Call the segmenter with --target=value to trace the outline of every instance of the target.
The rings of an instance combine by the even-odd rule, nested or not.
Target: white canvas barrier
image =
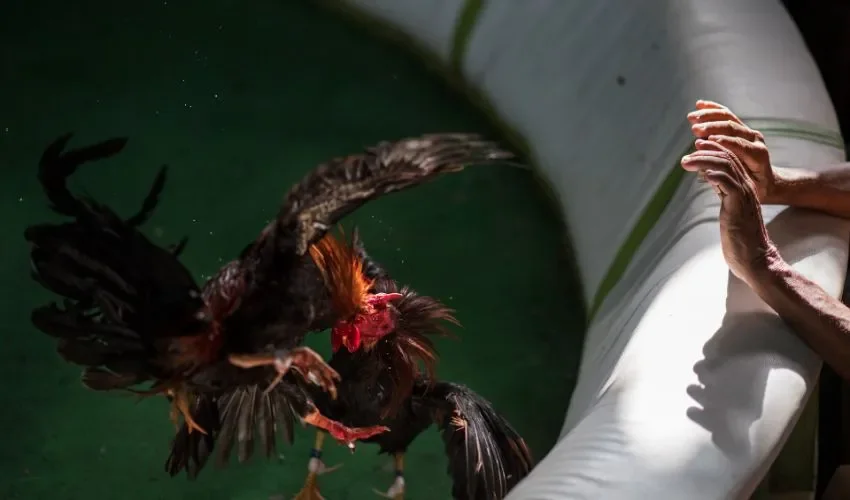
[[[480,9],[459,0],[346,0],[351,5],[402,29],[447,65],[458,59],[463,77],[529,145],[537,167],[557,193],[578,259],[585,298],[592,303],[629,235],[692,140],[685,116],[699,97],[723,102],[766,134],[775,164],[811,168],[844,160],[836,117],[816,67],[779,0],[648,0],[634,1],[494,0],[482,2]],[[588,333],[579,379],[559,442],[509,497],[513,500],[572,499],[743,499],[753,490],[780,449],[813,388],[821,363],[758,298],[728,274],[719,245],[716,195],[686,176],[660,215],[597,311]],[[850,223],[818,214],[768,206],[765,213],[783,256],[804,274],[838,296],[844,281]]]

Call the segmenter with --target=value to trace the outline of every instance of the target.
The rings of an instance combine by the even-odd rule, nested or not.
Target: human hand
[[[696,138],[707,139],[720,145],[737,157],[740,162],[747,171],[755,189],[757,199],[763,204],[775,203],[775,196],[777,180],[775,171],[771,165],[768,148],[765,144],[763,135],[758,131],[750,128],[725,106],[711,101],[699,100],[696,104],[697,109],[687,115],[693,133]]]
[[[778,252],[768,235],[762,218],[761,209],[752,174],[730,150],[713,141],[696,139],[696,151],[682,158],[682,167],[689,171],[700,173],[720,197],[721,205],[719,217],[723,255],[731,271],[738,277],[752,287],[758,277],[768,266],[779,258]]]

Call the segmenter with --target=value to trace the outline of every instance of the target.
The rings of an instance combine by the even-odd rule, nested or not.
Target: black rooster
[[[45,150],[40,163],[39,178],[54,211],[73,219],[64,223],[35,225],[26,229],[34,280],[65,299],[62,306],[52,304],[33,310],[32,321],[39,330],[58,339],[58,351],[66,361],[84,366],[83,383],[93,390],[132,390],[146,395],[165,394],[172,402],[172,416],[184,418],[166,467],[173,474],[184,468],[191,477],[201,468],[216,440],[221,444],[219,459],[225,460],[235,444],[241,461],[252,453],[255,428],[267,453],[274,452],[276,429],[283,429],[289,439],[295,418],[325,430],[345,444],[386,430],[382,427],[352,430],[321,415],[305,388],[314,383],[333,397],[338,376],[314,351],[300,345],[308,332],[326,329],[340,318],[357,317],[378,329],[392,328],[381,297],[366,293],[356,296],[362,302],[340,308],[325,283],[339,272],[337,241],[326,232],[334,223],[366,202],[381,195],[423,183],[442,173],[460,171],[465,164],[503,160],[513,156],[474,135],[445,134],[381,143],[362,154],[336,159],[319,166],[290,190],[275,220],[233,261],[226,265],[200,289],[177,258],[186,240],[168,250],[153,244],[138,229],[150,216],[164,187],[166,170],[163,166],[139,213],[124,220],[110,208],[91,199],[75,197],[67,189],[66,180],[83,163],[113,156],[122,150],[127,139],[112,139],[89,147],[63,152],[71,135],[62,136]],[[292,370],[302,377],[282,379]],[[146,382],[149,390],[135,389]]]
[[[381,267],[368,257],[355,232],[348,249],[362,274],[351,278],[368,284],[370,293],[390,298],[390,311],[395,329],[377,336],[352,335],[358,327],[342,319],[333,329],[331,366],[341,375],[335,400],[321,393],[314,393],[314,401],[323,413],[345,425],[360,426],[387,426],[390,431],[360,440],[379,444],[379,452],[394,455],[396,480],[388,491],[380,495],[397,500],[404,496],[403,458],[406,450],[416,437],[433,424],[441,430],[453,483],[452,496],[459,500],[500,500],[520,480],[528,474],[532,466],[532,457],[524,441],[504,418],[499,415],[486,400],[465,386],[435,379],[436,350],[431,338],[447,335],[446,323],[458,324],[451,310],[433,298],[419,295],[409,287],[400,288]],[[295,500],[320,500],[316,476],[329,471],[320,460],[324,432],[320,430],[312,450],[306,483]],[[345,286],[341,280],[334,283],[331,288]]]

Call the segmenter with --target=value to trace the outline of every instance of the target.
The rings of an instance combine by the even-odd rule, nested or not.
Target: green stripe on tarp
[[[640,246],[654,226],[669,203],[684,176],[684,171],[679,167],[678,163],[670,170],[656,193],[650,200],[634,227],[616,254],[591,303],[588,318],[591,322],[607,296],[622,277]],[[844,142],[839,132],[814,125],[804,121],[773,118],[756,118],[752,119],[741,119],[750,127],[760,131],[768,137],[783,137],[803,140],[832,147],[844,151]],[[693,149],[691,145],[685,152],[689,152]]]
[[[485,0],[466,0],[465,4],[456,22],[452,44],[449,56],[449,61],[453,70],[460,74],[462,70],[463,59],[471,36],[480,14],[485,4]]]
[[[645,208],[634,227],[616,254],[592,300],[588,316],[588,322],[592,321],[607,296],[622,277],[640,246],[654,226],[668,205],[684,176],[685,171],[677,166],[670,170],[660,186]]]

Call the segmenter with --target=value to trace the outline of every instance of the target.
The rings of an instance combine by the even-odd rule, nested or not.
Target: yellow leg
[[[191,416],[191,413],[188,396],[184,390],[178,390],[175,395],[173,401],[174,406],[179,413],[183,415],[184,420],[188,428],[189,435],[194,431],[196,431],[202,434],[206,435],[207,433],[201,426],[197,424]]]
[[[187,426],[189,434],[195,431],[205,434],[208,434],[201,426],[197,424],[191,416],[190,404],[188,395],[184,390],[169,388],[164,392],[171,398],[170,419],[175,425],[179,427],[179,417],[182,416]]]
[[[320,493],[317,480],[319,475],[325,474],[337,469],[340,465],[329,468],[325,466],[321,459],[323,442],[326,434],[322,431],[318,431],[315,440],[308,466],[308,471],[303,488],[294,498],[294,500],[324,500]]]
[[[395,470],[395,479],[389,489],[385,492],[374,490],[379,496],[394,500],[404,500],[405,487],[404,470],[404,452],[398,452],[393,455]]]

